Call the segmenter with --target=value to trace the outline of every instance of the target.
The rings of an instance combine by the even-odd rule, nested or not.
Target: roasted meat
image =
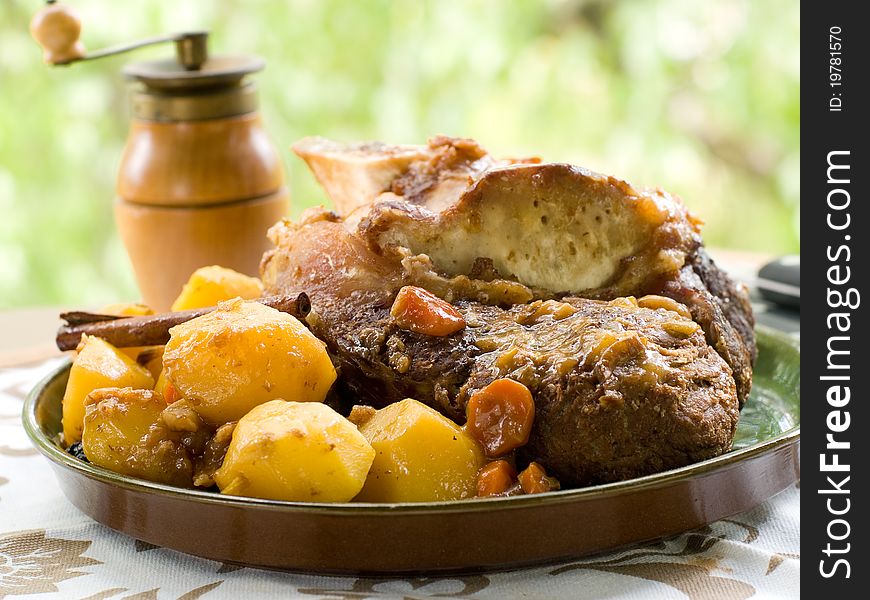
[[[486,258],[499,277],[520,282],[542,294],[574,293],[583,295],[616,297],[641,293],[674,276],[701,242],[696,222],[692,220],[683,205],[661,191],[640,192],[621,181],[566,164],[538,164],[497,162],[471,141],[437,138],[426,150],[432,155],[408,161],[408,150],[368,149],[371,154],[402,157],[387,169],[383,161],[370,163],[371,182],[359,185],[363,171],[357,159],[363,151],[357,146],[349,150],[345,160],[335,147],[329,154],[329,179],[323,177],[325,158],[314,151],[325,142],[302,142],[296,147],[311,164],[349,224],[359,224],[358,232],[379,254],[404,256],[426,254],[437,270],[448,276],[469,275],[477,258]],[[387,183],[388,187],[362,204],[359,191],[352,199],[345,198],[337,184],[346,168],[347,186],[370,193]],[[343,212],[341,207],[353,207],[352,212]]]
[[[664,282],[659,292],[687,306],[691,312],[692,317],[704,330],[708,341],[731,367],[742,407],[749,394],[752,382],[752,373],[757,351],[754,330],[754,317],[745,286],[737,284],[725,272],[718,268],[702,247],[689,257],[677,276]]]
[[[704,251],[698,225],[679,200],[660,190],[640,191],[621,181],[566,164],[541,164],[538,159],[497,160],[472,140],[438,137],[425,146],[343,145],[318,139],[303,140],[296,148],[332,197],[338,211],[310,210],[298,224],[283,222],[269,232],[277,248],[263,258],[262,275],[268,292],[275,294],[309,293],[313,309],[306,322],[327,345],[341,372],[336,393],[350,403],[381,406],[412,396],[462,424],[469,397],[496,379],[506,377],[524,383],[532,392],[537,413],[529,443],[520,450],[520,461],[539,460],[566,485],[581,485],[636,477],[715,456],[730,449],[742,402],[749,393],[755,349],[752,314],[745,291],[714,265]],[[401,327],[389,310],[401,286],[420,286],[453,304],[468,326],[447,336],[424,335]]]
[[[403,261],[405,271],[413,271],[440,295],[503,304],[567,296],[602,299],[651,294],[666,295],[687,305],[711,344],[732,368],[741,404],[748,396],[755,353],[754,324],[746,290],[732,281],[705,255],[697,221],[678,199],[661,190],[639,190],[622,181],[566,164],[542,164],[536,159],[496,160],[472,140],[436,137],[426,146],[391,146],[378,143],[347,146],[316,138],[304,139],[295,147],[327,190],[347,228],[382,258]],[[494,295],[474,282],[500,281],[504,296]]]
[[[316,335],[325,341],[341,372],[337,392],[352,402],[380,406],[412,396],[462,423],[469,396],[498,377],[509,377],[525,384],[533,392],[536,406],[535,424],[529,443],[521,451],[523,460],[539,460],[566,485],[580,485],[631,478],[715,456],[729,449],[738,418],[738,399],[730,367],[707,342],[700,326],[676,310],[640,307],[632,298],[607,301],[573,298],[534,301],[506,308],[473,300],[453,300],[469,326],[446,338],[423,335],[399,328],[388,312],[399,287],[419,281],[421,268],[408,269],[395,257],[377,253],[334,214],[314,212],[297,225],[286,221],[269,232],[277,247],[263,259],[262,273],[267,290],[274,293],[308,292],[313,302],[307,321]],[[466,279],[474,294],[499,298],[519,284],[499,280]],[[449,289],[451,280],[431,275]]]

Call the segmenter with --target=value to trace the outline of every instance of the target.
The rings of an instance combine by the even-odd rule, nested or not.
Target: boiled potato
[[[239,421],[232,435],[232,439],[221,467],[213,477],[223,494],[250,496],[278,500],[328,502],[347,502],[361,490],[375,454],[373,449],[354,425],[324,404],[291,402],[274,400],[255,407]]]
[[[163,359],[167,382],[173,385],[179,396],[189,400],[205,420],[214,425],[239,420],[255,406],[279,398],[303,402],[322,402],[337,375],[325,348],[325,344],[308,331],[302,323],[292,316],[255,302],[247,302],[237,299],[219,305],[215,311],[174,327],[170,330],[171,338],[166,346]]]
[[[475,496],[478,470],[487,462],[479,444],[457,425],[433,409],[413,399],[407,399],[381,409],[359,425],[359,429],[375,450],[376,456],[363,488],[355,500],[370,502],[419,502],[463,499]]]
[[[121,351],[100,338],[84,335],[78,349],[78,354],[73,363],[63,400],[63,423],[64,441],[68,446],[81,440],[84,415],[84,400],[89,393],[96,389],[110,387],[126,387],[150,389],[154,386],[154,380],[150,372]]]
[[[230,269],[218,266],[207,266],[199,269],[193,273],[170,309],[176,311],[215,306],[220,302],[237,297],[245,299],[254,299],[260,297],[263,291],[263,286],[261,281]]]
[[[180,441],[180,436],[166,427],[161,418],[162,411],[167,408],[164,399],[151,390],[124,388],[105,388],[92,391],[85,400],[85,412],[82,442],[83,451],[90,462],[118,473],[176,486],[192,486],[193,465],[186,448]]]
[[[167,380],[165,370],[161,370],[160,374],[156,380],[153,390],[158,393],[161,397],[165,397],[165,389]]]
[[[104,306],[98,313],[103,314],[128,317],[153,315],[155,311],[143,303],[117,303]]]

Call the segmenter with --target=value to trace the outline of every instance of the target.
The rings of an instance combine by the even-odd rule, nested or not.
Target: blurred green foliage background
[[[394,142],[422,142],[435,133],[475,137],[496,155],[538,155],[550,160],[569,161],[646,186],[659,185],[681,196],[706,222],[707,244],[776,253],[799,251],[799,3],[793,0],[588,0],[437,0],[284,0],[206,0],[122,2],[67,0],[83,16],[85,44],[92,49],[157,33],[202,28],[213,30],[213,52],[262,54],[269,64],[258,77],[266,126],[283,153],[294,196],[293,214],[326,199],[301,162],[292,156],[287,147],[303,135],[317,134],[347,140],[376,138]],[[28,32],[29,17],[42,6],[37,0],[0,0],[0,307],[49,304],[94,305],[138,296],[127,258],[114,229],[111,206],[115,175],[128,124],[126,88],[119,71],[125,62],[170,55],[171,46],[68,68],[47,68]]]

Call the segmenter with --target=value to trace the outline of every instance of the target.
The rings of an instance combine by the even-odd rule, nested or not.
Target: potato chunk
[[[161,370],[161,371],[155,382],[154,391],[158,393],[162,397],[164,397],[167,380],[165,371]]]
[[[110,304],[103,307],[99,310],[99,313],[104,314],[128,317],[154,315],[154,310],[142,303],[117,303],[115,304]]]
[[[191,487],[193,466],[187,450],[176,433],[167,428],[160,416],[166,405],[162,397],[152,391],[127,388],[105,388],[96,390],[88,395],[85,402],[85,413],[82,443],[85,455],[90,462],[118,473],[176,486]]]
[[[289,501],[344,502],[351,500],[361,489],[376,453],[355,426],[325,404],[290,402],[274,400],[256,407],[241,419],[235,429],[223,463],[213,478],[223,493]]]
[[[262,282],[257,278],[251,277],[227,268],[214,265],[201,268],[194,272],[171,307],[172,312],[198,308],[216,306],[219,302],[238,297],[245,299],[255,299],[262,295],[263,287]]]
[[[336,377],[336,373],[325,348],[325,344],[308,331],[302,323],[292,316],[255,302],[237,300],[221,303],[217,310],[172,328],[171,337],[164,351],[164,373],[180,396],[190,401],[205,420],[214,425],[239,420],[255,406],[279,398],[302,402],[322,402]]]
[[[431,408],[413,399],[407,399],[381,409],[360,426],[360,431],[376,451],[374,462],[361,492],[355,500],[371,502],[419,502],[463,499],[475,496],[477,473],[486,462],[482,449],[475,440],[457,425]]]
[[[81,440],[84,415],[84,400],[89,393],[96,389],[110,387],[125,387],[151,389],[155,384],[150,372],[121,351],[100,338],[84,335],[78,349],[78,354],[73,363],[63,400],[63,423],[64,442],[68,446]]]

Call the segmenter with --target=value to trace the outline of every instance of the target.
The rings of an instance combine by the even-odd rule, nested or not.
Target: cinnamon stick
[[[67,326],[73,326],[90,323],[114,320],[125,318],[124,316],[101,314],[82,311],[71,311],[71,312],[60,313],[60,318],[66,322]]]
[[[120,318],[112,315],[103,315],[78,311],[62,314],[61,318],[67,323],[59,329],[56,338],[57,347],[63,351],[76,349],[83,334],[100,337],[116,347],[126,347],[160,345],[167,343],[170,338],[169,329],[179,324],[214,311],[216,307],[165,313],[145,316]],[[304,292],[294,296],[279,296],[260,298],[258,302],[294,316],[303,320],[311,310],[310,300]]]

